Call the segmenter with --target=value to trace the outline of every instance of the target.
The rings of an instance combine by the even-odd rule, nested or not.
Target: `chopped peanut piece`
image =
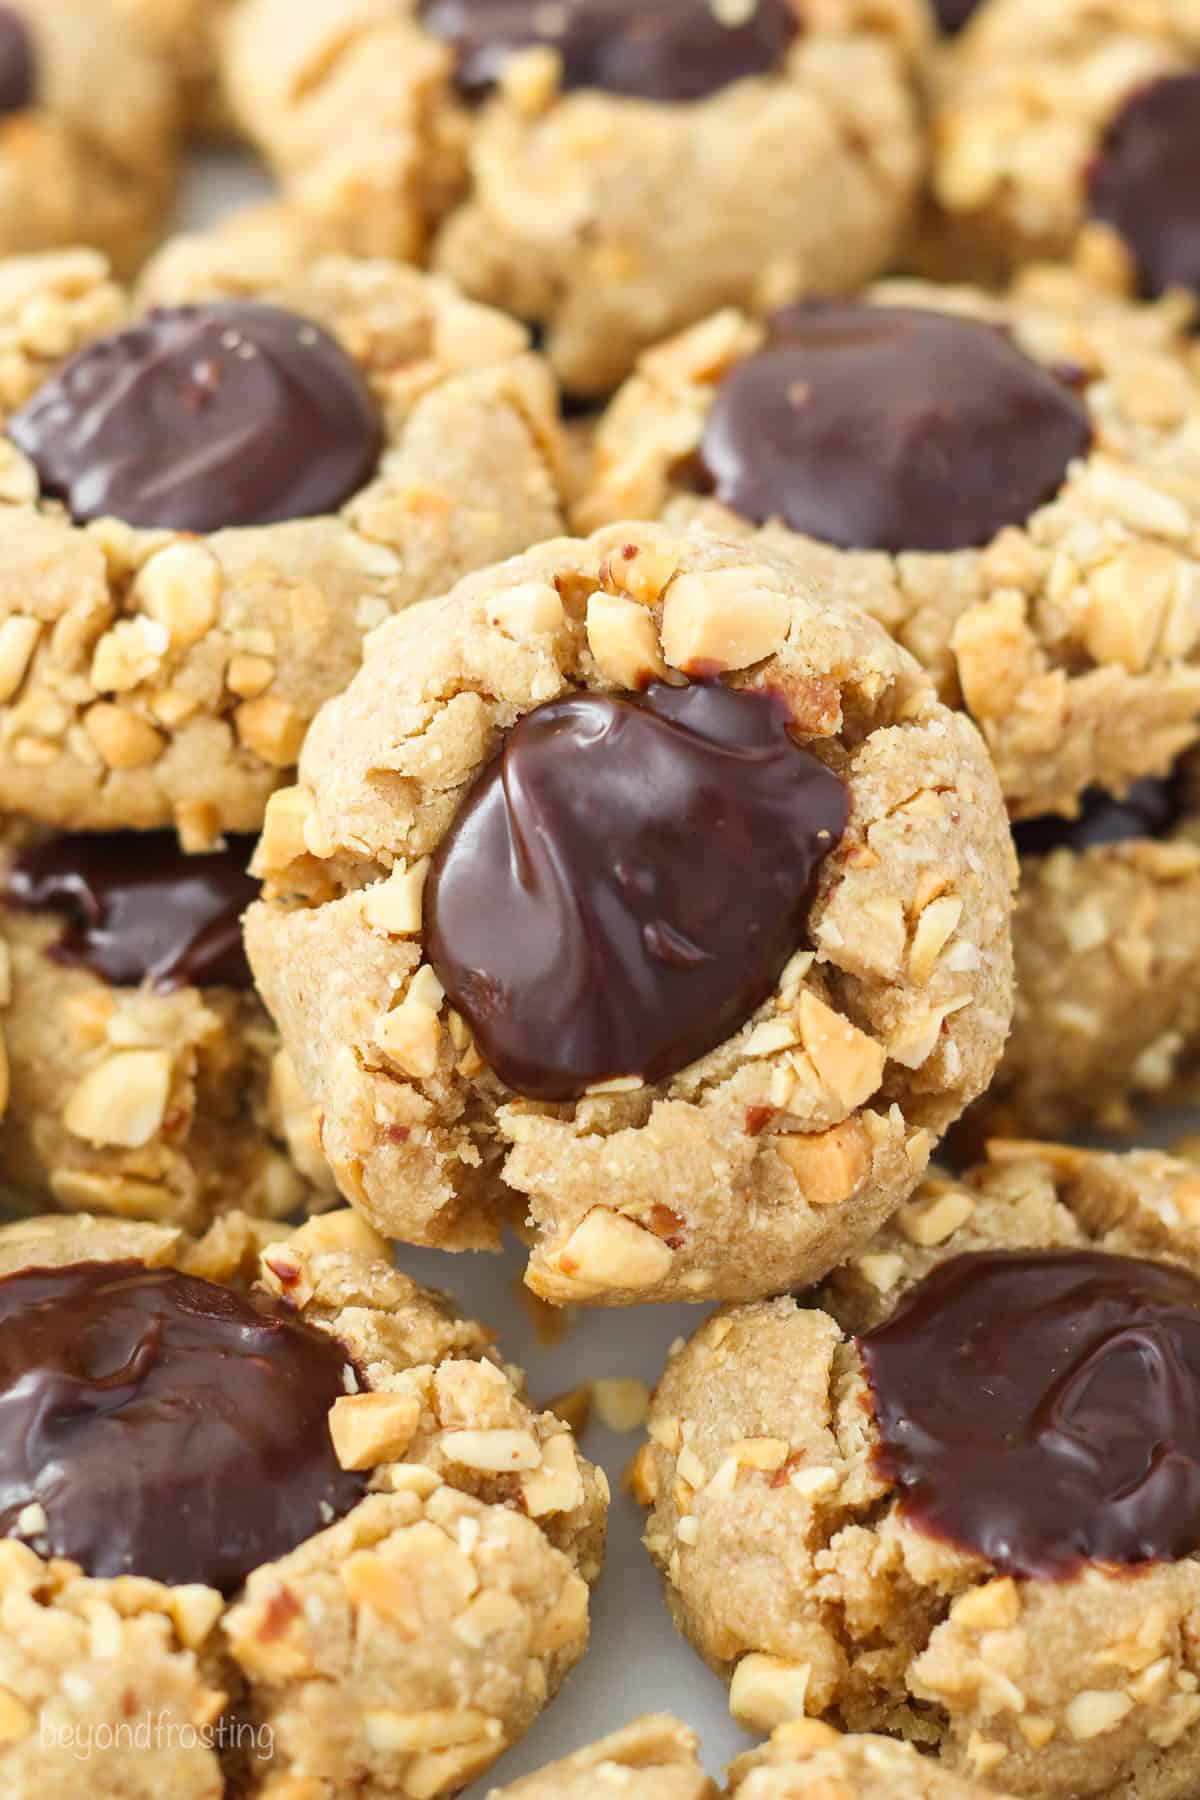
[[[386,935],[411,936],[419,934],[422,927],[422,895],[431,859],[425,856],[410,867],[398,866],[387,879],[366,890],[363,902],[364,918],[372,929]]]
[[[415,1395],[371,1391],[338,1397],[330,1413],[329,1428],[338,1462],[345,1470],[360,1470],[403,1457],[412,1442],[420,1422],[421,1406]]]
[[[767,1733],[781,1725],[804,1714],[806,1696],[811,1677],[811,1664],[793,1663],[781,1658],[760,1653],[752,1653],[742,1657],[734,1671],[729,1694],[730,1712],[737,1723],[752,1731]]]
[[[41,632],[39,620],[19,615],[12,615],[0,625],[0,704],[11,700],[22,684]]]
[[[962,916],[963,902],[956,896],[944,895],[927,906],[920,916],[909,952],[908,967],[911,979],[921,985],[928,983],[938,958],[957,928]]]
[[[132,588],[132,599],[141,612],[165,628],[172,651],[185,651],[197,643],[216,625],[221,581],[220,568],[210,551],[197,544],[175,543],[157,552],[141,569]]]
[[[440,1441],[442,1451],[448,1461],[480,1472],[499,1473],[538,1469],[542,1462],[542,1450],[533,1434],[527,1429],[464,1429],[444,1433]]]
[[[921,1247],[933,1247],[944,1242],[970,1218],[975,1209],[975,1201],[964,1190],[954,1190],[911,1202],[901,1209],[898,1222],[903,1235],[911,1242]]]
[[[258,698],[244,701],[235,711],[234,720],[238,738],[243,745],[273,767],[287,767],[296,763],[309,723],[285,701],[276,696],[265,694]]]
[[[773,1147],[791,1169],[809,1205],[822,1207],[840,1204],[854,1195],[870,1173],[872,1164],[871,1144],[861,1126],[854,1121],[846,1121],[826,1132],[814,1134],[779,1134],[771,1140]]]
[[[488,602],[486,613],[488,623],[518,641],[559,631],[564,626],[565,616],[562,601],[556,589],[549,582],[526,582],[500,592]]]
[[[36,1721],[33,1713],[10,1689],[0,1687],[0,1743],[5,1744],[13,1743],[27,1736],[33,1729]]]
[[[662,649],[668,664],[687,673],[744,669],[778,652],[786,639],[791,620],[791,605],[771,570],[750,568],[678,575],[671,584],[664,599],[661,631]]]
[[[882,1080],[886,1059],[883,1047],[808,991],[800,995],[799,1018],[802,1042],[820,1081],[849,1112],[863,1105],[877,1090]]]
[[[1066,1723],[1071,1736],[1078,1741],[1085,1741],[1114,1729],[1133,1707],[1135,1703],[1130,1695],[1122,1691],[1093,1689],[1083,1691],[1076,1695],[1066,1708]]]
[[[596,1412],[601,1423],[608,1429],[621,1434],[639,1429],[645,1424],[649,1405],[649,1390],[643,1381],[635,1379],[597,1379],[592,1388]]]
[[[574,1444],[569,1435],[562,1434],[551,1438],[544,1444],[541,1467],[533,1471],[523,1479],[521,1490],[526,1510],[530,1517],[537,1518],[553,1513],[567,1513],[583,1503],[584,1489],[576,1458]]]
[[[573,1232],[555,1259],[558,1271],[582,1287],[622,1287],[635,1290],[653,1287],[667,1275],[674,1257],[668,1245],[630,1219],[604,1207],[595,1207]]]
[[[113,703],[99,701],[84,714],[84,728],[103,761],[111,768],[121,770],[147,766],[159,758],[166,746],[164,738],[136,713]]]
[[[294,785],[279,789],[270,796],[267,802],[262,835],[255,851],[251,866],[252,872],[261,876],[286,869],[291,863],[305,855],[307,850],[303,827],[313,811],[312,797],[305,787]]]
[[[586,626],[589,647],[602,674],[619,687],[632,689],[641,687],[667,673],[657,629],[651,612],[633,600],[597,592],[590,597],[587,607]]]
[[[68,1131],[94,1145],[137,1148],[149,1143],[159,1130],[164,1118],[171,1084],[172,1064],[170,1053],[164,1050],[130,1050],[113,1055],[87,1073],[72,1092],[64,1108],[63,1121]]]

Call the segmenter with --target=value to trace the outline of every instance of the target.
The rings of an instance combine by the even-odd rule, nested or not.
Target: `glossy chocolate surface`
[[[1087,410],[1066,384],[1023,353],[1006,333],[987,324],[930,310],[848,303],[804,303],[773,315],[766,347],[731,370],[719,388],[703,437],[700,458],[718,500],[756,524],[776,518],[797,531],[847,549],[948,551],[986,544],[1003,526],[1023,523],[1060,489],[1071,461],[1088,450],[1092,434]]]
[[[6,901],[22,910],[60,915],[65,919],[63,934],[50,954],[65,964],[86,968],[114,986],[136,986],[145,981],[161,991],[188,985],[248,988],[253,984],[242,944],[241,915],[258,895],[260,885],[246,872],[256,839],[233,836],[222,850],[206,855],[185,855],[173,832],[137,833],[64,834],[22,851],[10,868],[5,888]]]
[[[8,421],[9,436],[36,465],[44,494],[62,501],[78,523],[110,515],[134,526],[200,532],[302,519],[335,511],[373,476],[381,448],[381,428],[374,402],[356,365],[329,334],[311,321],[272,306],[239,301],[158,309],[132,327],[99,340],[79,352]]]
[[[365,1491],[366,1477],[339,1468],[328,1431],[328,1412],[345,1387],[349,1360],[337,1340],[296,1320],[287,1307],[263,1299],[252,1302],[221,1286],[178,1273],[121,1261],[25,1271],[0,1280],[0,1532],[24,1537],[43,1553],[75,1560],[92,1576],[140,1575],[172,1584],[201,1582],[232,1594],[253,1569],[286,1553],[352,1507]],[[23,1512],[40,1506],[45,1527]]]
[[[1091,214],[1114,228],[1133,256],[1142,292],[1151,297],[1177,285],[1200,293],[1200,72],[1165,78],[1135,93],[1110,126],[1087,178]]]
[[[475,786],[435,858],[425,891],[428,956],[454,1004],[470,1023],[483,1057],[507,1085],[523,1095],[552,1100],[578,1097],[593,1083],[623,1076],[662,1081],[730,1036],[771,992],[788,957],[803,943],[815,871],[844,833],[848,809],[846,785],[789,736],[786,705],[770,691],[739,691],[713,681],[678,688],[656,682],[642,695],[573,694],[527,713]]]
[[[1166,837],[1182,818],[1183,798],[1178,780],[1147,777],[1133,783],[1124,798],[1118,798],[1098,788],[1088,789],[1081,798],[1079,815],[1075,819],[1048,815],[1019,822],[1013,825],[1013,836],[1020,856],[1041,856],[1063,846],[1078,853],[1094,847],[1137,839]]]
[[[496,81],[513,52],[534,46],[549,46],[561,52],[563,86],[568,89],[594,88],[625,96],[663,102],[693,102],[746,77],[776,69],[798,32],[797,17],[785,0],[755,0],[746,16],[725,24],[707,0],[527,0],[430,0],[422,13],[427,29],[456,47],[460,84],[470,93],[481,93]]]
[[[26,22],[14,8],[0,4],[0,115],[7,115],[24,110],[35,100],[37,78],[35,51]]]
[[[1178,1559],[1200,1549],[1200,1281],[1182,1269],[1138,1259],[1075,1250],[960,1255],[934,1269],[892,1320],[860,1341],[880,1433],[878,1471],[900,1488],[904,1513],[919,1528],[982,1556],[1001,1571],[1020,1577],[1063,1578],[1087,1563],[1126,1565]]]

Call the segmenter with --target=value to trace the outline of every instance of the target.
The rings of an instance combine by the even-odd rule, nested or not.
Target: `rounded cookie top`
[[[175,832],[47,834],[25,823],[0,859],[0,921],[6,974],[0,1011],[0,1154],[7,1183],[23,1204],[112,1214],[197,1229],[234,1207],[264,1218],[287,1218],[335,1190],[316,1141],[315,1123],[254,990],[242,943],[241,916],[259,889],[247,869],[255,839],[244,836],[183,848]]]
[[[487,1800],[593,1800],[599,1790],[612,1790],[627,1800],[717,1800],[717,1787],[705,1774],[698,1759],[698,1743],[693,1733],[669,1715],[648,1715],[536,1773],[492,1793]]]
[[[916,282],[885,283],[854,304],[827,302],[787,308],[762,325],[727,311],[649,353],[601,420],[576,517],[587,526],[627,516],[698,517],[725,531],[763,532],[791,550],[799,567],[873,613],[928,667],[946,701],[970,710],[987,739],[1015,817],[1070,811],[1088,786],[1121,792],[1132,779],[1163,775],[1195,735],[1200,619],[1196,534],[1200,511],[1200,389],[1184,365],[1186,313],[1172,300],[1145,307],[1104,296],[1063,270],[1033,271],[1003,297]]]
[[[991,1134],[1063,1135],[1089,1125],[1108,1131],[1131,1132],[1141,1107],[1183,1097],[1200,1036],[1200,1010],[1194,973],[1200,965],[1200,832],[1195,751],[1167,777],[1135,781],[1122,799],[1095,789],[1082,795],[1078,817],[1029,819],[1013,830],[1023,869],[1013,925],[1017,991],[1012,1037],[983,1108]]]
[[[11,0],[0,9],[0,115],[6,127],[0,158],[7,201],[0,227],[0,256],[81,245],[95,245],[125,272],[133,272],[161,237],[175,190],[177,108],[167,72],[115,0],[98,0],[82,8],[70,0]]]
[[[1042,10],[1031,0],[988,0],[944,53],[935,71],[932,189],[937,205],[927,226],[942,270],[988,281],[1033,259],[1079,255],[1090,272],[1130,293],[1157,294],[1174,283],[1200,294],[1200,267],[1196,247],[1200,216],[1190,175],[1196,156],[1196,85],[1200,54],[1200,16],[1191,1],[1147,9],[1130,0],[1108,0],[1099,7],[1077,0]]]
[[[252,968],[323,1121],[323,1142],[342,1188],[394,1236],[460,1248],[495,1242],[507,1214],[528,1211],[538,1228],[528,1281],[553,1301],[731,1296],[816,1277],[905,1197],[937,1136],[989,1077],[1007,1026],[1011,842],[990,765],[970,724],[939,706],[914,663],[869,619],[798,578],[787,558],[708,535],[632,526],[550,544],[481,575],[376,633],[361,674],[315,725],[297,787],[273,798],[255,868],[268,886],[246,921]]]
[[[177,1778],[178,1729],[126,1749],[114,1728],[144,1710],[178,1728],[238,1695],[229,1716],[267,1726],[272,1768],[381,1796],[420,1783],[432,1797],[476,1776],[525,1728],[584,1647],[588,1583],[597,1571],[603,1531],[603,1488],[559,1421],[532,1413],[479,1328],[393,1270],[385,1244],[353,1215],[338,1212],[291,1232],[231,1215],[198,1241],[168,1229],[83,1219],[33,1219],[0,1232],[0,1443],[4,1572],[12,1608],[0,1665],[12,1703],[0,1764],[13,1787],[50,1787],[62,1776],[74,1740],[41,1724],[70,1715],[94,1740],[106,1732],[118,1755],[110,1781],[157,1755],[163,1779]],[[184,1773],[210,1793],[232,1792],[236,1771],[218,1760],[226,1743],[259,1743],[247,1721],[239,1735],[185,1738]],[[439,1762],[429,1760],[431,1706],[453,1685],[459,1723]],[[105,1671],[83,1683],[98,1631],[104,1633]]]
[[[231,16],[226,59],[231,92],[243,127],[278,172],[288,199],[348,249],[431,260],[469,292],[537,325],[554,371],[573,394],[602,396],[624,377],[642,346],[727,302],[760,308],[815,292],[851,292],[881,269],[908,229],[923,162],[916,89],[931,27],[920,0],[900,0],[882,12],[860,0],[830,0],[802,10],[771,0],[722,11],[699,0],[570,0],[551,8],[522,0],[249,0]]]
[[[738,1757],[730,1767],[728,1793],[745,1800],[803,1800],[810,1796],[837,1795],[839,1800],[988,1800],[1013,1800],[991,1783],[985,1785],[951,1772],[910,1745],[875,1734],[840,1734],[818,1720],[800,1717],[778,1726],[767,1745]]]
[[[1197,1673],[1186,1627],[1200,1584],[1200,1464],[1191,1431],[1200,1311],[1195,1167],[1151,1151],[1109,1156],[1052,1145],[995,1142],[991,1162],[957,1180],[939,1175],[815,1295],[724,1311],[670,1361],[656,1397],[635,1481],[651,1513],[647,1536],[680,1628],[731,1682],[731,1709],[745,1725],[768,1730],[790,1706],[853,1731],[884,1730],[935,1752],[941,1768],[1016,1793],[1096,1796],[1123,1793],[1149,1759],[1165,1771],[1163,1792],[1186,1793],[1196,1773]]]
[[[6,497],[3,538],[10,581],[0,596],[0,800],[60,829],[176,828],[191,841],[260,827],[265,799],[293,764],[311,715],[355,671],[364,633],[390,612],[560,528],[563,471],[553,383],[518,325],[465,301],[444,281],[387,264],[307,257],[304,238],[262,225],[221,237],[176,240],[154,263],[135,302],[112,288],[100,267],[72,258],[25,259],[0,266],[0,340],[13,340],[0,401],[8,427],[0,451]],[[60,321],[54,359],[37,354],[39,307]]]
[[[551,12],[533,0],[507,0],[501,8],[482,0],[430,0],[419,13],[427,29],[454,47],[457,82],[469,93],[479,93],[495,83],[514,54],[540,46],[560,57],[562,89],[587,88],[658,102],[693,102],[749,76],[767,73],[777,67],[799,30],[798,17],[783,0],[757,0],[744,17],[724,21],[702,0],[679,0],[667,7],[647,6],[644,0],[570,0]]]

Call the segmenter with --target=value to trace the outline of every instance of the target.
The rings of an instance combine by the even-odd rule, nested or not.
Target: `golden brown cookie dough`
[[[218,31],[234,0],[114,0],[119,11],[131,21],[166,62],[176,82],[185,126],[205,136],[223,136],[231,129],[231,120],[219,78]]]
[[[414,0],[247,0],[232,17],[226,73],[240,123],[280,174],[291,197],[322,220],[333,241],[358,251],[419,256],[442,219],[434,262],[476,296],[541,326],[550,361],[569,390],[604,394],[627,373],[639,349],[724,303],[763,309],[808,293],[848,292],[885,267],[908,226],[923,161],[912,72],[924,49],[928,22],[914,0],[872,7],[859,0],[817,0],[798,9],[804,28],[779,66],[673,104],[584,86],[562,90],[558,53],[539,48],[510,56],[493,95],[482,103],[465,102],[455,80],[455,51],[425,26]]]
[[[171,1585],[136,1573],[94,1579],[72,1562],[38,1555],[39,1532],[56,1528],[53,1506],[18,1522],[23,1537],[0,1540],[0,1680],[3,1708],[0,1778],[15,1800],[68,1791],[79,1799],[304,1795],[304,1800],[451,1794],[476,1777],[530,1725],[586,1646],[589,1584],[599,1570],[607,1493],[603,1476],[579,1457],[570,1433],[553,1414],[533,1412],[481,1328],[392,1268],[387,1246],[351,1213],[315,1219],[291,1235],[232,1215],[198,1241],[156,1226],[55,1218],[6,1227],[0,1234],[0,1267],[8,1277],[24,1269],[129,1261],[291,1301],[300,1322],[340,1340],[359,1378],[327,1415],[338,1464],[361,1473],[367,1492],[343,1516],[252,1574],[229,1598],[206,1584]]]
[[[151,828],[190,819],[189,831],[257,830],[267,795],[287,777],[312,714],[357,668],[363,634],[394,610],[560,528],[560,450],[553,383],[517,324],[461,299],[447,282],[389,264],[333,259],[307,263],[271,237],[256,259],[241,242],[184,240],[155,264],[145,296],[155,304],[266,302],[326,328],[364,379],[382,423],[383,450],[375,473],[338,512],[203,533],[142,529],[105,517],[77,526],[61,504],[40,497],[37,471],[10,443],[0,447],[0,804],[51,824],[82,829]],[[35,377],[95,340],[98,324],[139,319],[139,309],[115,293],[101,265],[76,255],[11,263],[0,270],[0,346],[14,344],[0,363],[0,400],[6,413],[36,397]],[[296,441],[295,456],[314,458],[308,441]]]
[[[241,959],[231,947],[206,969],[188,965],[189,954],[205,940],[223,942],[254,890],[249,880],[231,885],[230,902],[181,918],[174,963],[163,958],[163,980],[152,980],[134,955],[118,981],[86,939],[72,946],[73,962],[59,960],[72,907],[27,909],[0,901],[0,1031],[3,1053],[0,1159],[6,1201],[15,1207],[107,1214],[200,1230],[230,1208],[272,1219],[328,1204],[337,1192],[316,1140],[316,1123]],[[116,859],[163,855],[165,879],[152,892],[149,905],[163,914],[185,901],[165,880],[185,881],[189,863],[171,841],[127,837],[95,840]],[[105,913],[100,942],[124,954],[146,913],[114,927],[110,894],[94,885],[84,902]],[[13,880],[14,853],[0,854],[0,892]],[[238,844],[215,858],[220,867],[241,867]],[[69,857],[65,868],[83,884],[87,875],[82,857]],[[251,840],[241,840],[240,856],[248,859]]]
[[[805,1713],[853,1731],[880,1731],[910,1740],[949,1771],[1016,1795],[1172,1799],[1194,1793],[1200,1761],[1200,1663],[1193,1626],[1200,1590],[1198,1555],[1116,1568],[1087,1560],[1061,1579],[1015,1579],[949,1535],[935,1536],[910,1515],[874,1457],[881,1436],[855,1336],[897,1316],[918,1282],[953,1259],[975,1252],[1065,1250],[1147,1258],[1158,1268],[1200,1269],[1200,1197],[1194,1165],[1152,1151],[1107,1156],[1061,1146],[999,1142],[989,1162],[958,1180],[935,1174],[869,1245],[808,1300],[785,1298],[720,1312],[671,1358],[654,1399],[647,1443],[635,1465],[635,1487],[650,1511],[647,1539],[676,1622],[708,1662],[731,1682],[731,1708],[742,1724],[764,1732]],[[948,1367],[949,1346],[933,1344],[928,1376]]]
[[[869,1800],[988,1800],[997,1800],[998,1790],[955,1775],[906,1744],[871,1734],[838,1734],[817,1720],[799,1719],[777,1727],[768,1744],[737,1759],[729,1770],[729,1793],[743,1800]]]
[[[0,21],[0,256],[82,244],[96,245],[125,273],[132,273],[161,234],[176,183],[175,105],[169,80],[158,60],[108,0],[10,0]]]
[[[1011,841],[992,770],[970,721],[940,706],[916,664],[872,621],[797,575],[786,554],[701,533],[625,525],[580,541],[561,539],[466,580],[446,598],[390,622],[373,636],[361,674],[318,718],[303,755],[300,784],[273,797],[256,863],[271,901],[247,914],[247,946],[258,983],[321,1119],[322,1143],[342,1190],[389,1236],[450,1248],[496,1246],[506,1218],[531,1225],[530,1286],[555,1303],[742,1296],[814,1279],[865,1238],[912,1189],[938,1136],[989,1079],[1009,1025]],[[807,925],[780,976],[716,1047],[663,1078],[622,1077],[550,1102],[506,1087],[487,1065],[429,961],[423,882],[470,789],[525,715],[570,696],[619,696],[657,673],[668,696],[686,669],[789,708],[793,738],[847,783],[851,819],[838,848],[820,861]],[[577,989],[564,971],[562,990],[609,1005],[603,972]]]
[[[1137,307],[1103,295],[1062,270],[1031,271],[1005,297],[898,281],[871,290],[875,305],[926,309],[1005,326],[1034,364],[1067,374],[1092,430],[1091,450],[1069,464],[1056,494],[979,546],[947,551],[846,549],[767,523],[764,534],[787,544],[805,575],[873,613],[932,672],[945,702],[969,710],[989,743],[1010,810],[1017,819],[1071,809],[1091,784],[1117,792],[1138,775],[1163,775],[1196,735],[1200,686],[1200,390],[1182,366],[1187,309],[1173,300]],[[637,373],[614,400],[596,435],[592,483],[575,516],[586,529],[620,517],[700,518],[726,531],[739,524],[727,508],[703,497],[695,462],[723,382],[760,349],[764,328],[736,312],[725,312],[644,356]]]
[[[932,187],[937,206],[924,227],[941,273],[983,279],[1001,277],[1031,259],[1063,256],[1077,248],[1090,271],[1128,290],[1158,291],[1161,284],[1148,267],[1139,272],[1133,251],[1097,213],[1093,172],[1115,122],[1131,99],[1165,78],[1200,74],[1200,10],[1193,0],[1142,6],[1135,0],[1064,0],[1044,9],[1033,0],[987,0],[938,61],[934,83]],[[1165,173],[1146,188],[1146,210],[1170,204]]]
[[[1162,831],[1127,831],[1115,842],[1086,841],[1088,820],[1112,817],[1118,808],[1095,794],[1088,799],[1081,846],[1070,843],[1071,821],[1033,853],[1020,855],[1021,873],[1013,924],[1016,994],[1013,1030],[994,1083],[971,1115],[971,1126],[1004,1134],[1059,1135],[1087,1126],[1128,1133],[1140,1108],[1180,1098],[1195,1069],[1200,1029],[1200,813],[1197,802],[1195,757],[1190,757],[1172,784],[1138,783],[1129,798],[1149,800],[1151,812],[1163,803],[1154,790],[1168,788]]]
[[[694,1734],[669,1715],[647,1715],[580,1751],[528,1777],[490,1793],[487,1800],[595,1800],[600,1793],[615,1800],[717,1800],[717,1787],[708,1779],[698,1761],[698,1745]]]

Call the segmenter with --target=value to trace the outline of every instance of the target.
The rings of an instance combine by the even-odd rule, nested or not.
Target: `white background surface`
[[[659,1579],[641,1545],[642,1511],[621,1488],[621,1473],[641,1441],[640,1434],[618,1436],[593,1423],[582,1441],[586,1454],[605,1467],[613,1490],[607,1565],[593,1601],[591,1649],[581,1665],[529,1735],[497,1764],[490,1776],[470,1790],[467,1800],[479,1800],[491,1786],[518,1778],[620,1726],[644,1711],[672,1710],[702,1735],[705,1763],[714,1774],[751,1742],[729,1719],[724,1688],[675,1633],[661,1597]],[[467,1313],[493,1328],[504,1357],[526,1369],[531,1395],[543,1403],[583,1382],[599,1378],[638,1377],[653,1386],[672,1340],[697,1329],[705,1309],[678,1306],[575,1312],[565,1337],[553,1346],[541,1343],[520,1297],[523,1256],[515,1248],[503,1258],[401,1249],[397,1262],[418,1280],[451,1292]],[[237,153],[219,152],[196,159],[181,219],[188,226],[202,226],[234,206],[253,203],[271,191],[267,178]],[[1200,1116],[1174,1116],[1146,1133],[1145,1142],[1166,1145],[1185,1130],[1200,1131]]]

